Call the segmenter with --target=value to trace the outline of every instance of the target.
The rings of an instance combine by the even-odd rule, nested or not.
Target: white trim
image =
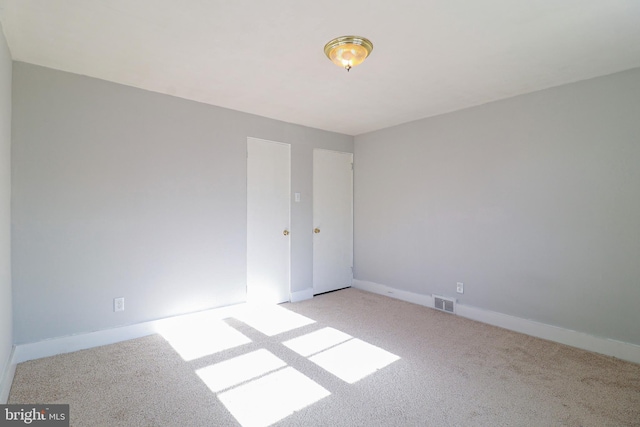
[[[425,295],[397,289],[384,285],[373,282],[365,281],[354,279],[352,285],[355,288],[390,297],[412,303],[425,306],[430,308],[434,308],[434,301],[432,295]]]
[[[610,356],[640,364],[640,345],[599,337],[588,334],[509,315],[462,304],[456,304],[456,315],[529,335],[593,352]],[[368,281],[354,280],[353,287],[370,292],[395,298],[433,308],[433,297],[395,289],[388,286]]]
[[[14,365],[27,361],[56,355],[115,343],[145,336],[161,332],[163,326],[172,321],[190,316],[208,316],[219,319],[231,317],[240,310],[245,309],[246,303],[237,305],[202,311],[194,313],[141,323],[93,332],[49,339],[37,342],[16,345],[12,361]]]
[[[51,356],[115,343],[145,336],[155,333],[155,322],[147,322],[143,323],[87,333],[48,339],[37,342],[17,345],[14,357],[15,363],[21,363],[27,361]]]
[[[314,291],[312,287],[301,291],[291,292],[290,298],[290,302],[292,302],[292,303],[310,299],[312,299],[314,295]]]
[[[544,339],[590,351],[610,356],[640,364],[640,346],[634,344],[595,336],[581,332],[563,328],[505,314],[486,310],[475,307],[458,304],[457,309],[457,314],[463,317]]]
[[[548,340],[640,364],[640,346],[634,344],[599,337],[501,313],[486,310],[457,303],[456,314],[463,317]],[[182,316],[147,322],[100,331],[50,339],[34,343],[15,345],[0,382],[0,403],[5,402],[8,397],[17,364],[26,361],[118,342],[158,333],[163,325],[172,320]],[[396,289],[385,285],[354,279],[352,287],[432,308],[434,299],[430,296]],[[194,315],[211,315],[221,319],[229,317],[247,305],[241,304],[192,314]],[[296,297],[312,294],[312,289],[295,292]]]
[[[0,378],[0,404],[7,404],[16,369],[17,363],[13,362],[15,351],[16,346],[13,346],[8,359],[5,367]]]

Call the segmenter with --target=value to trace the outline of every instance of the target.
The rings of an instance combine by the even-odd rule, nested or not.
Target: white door
[[[290,145],[251,138],[247,138],[247,300],[252,302],[271,303],[280,303],[290,300],[290,240],[289,236],[290,218]]]
[[[313,155],[313,271],[313,280],[314,294],[326,292],[351,286],[353,277],[353,167],[353,154],[340,152],[316,149]]]

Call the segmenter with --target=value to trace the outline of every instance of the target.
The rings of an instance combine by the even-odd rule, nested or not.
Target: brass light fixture
[[[371,41],[363,37],[357,36],[343,36],[334,39],[327,43],[324,48],[324,52],[330,60],[340,67],[344,67],[347,71],[363,62],[369,55],[373,49],[373,45]]]

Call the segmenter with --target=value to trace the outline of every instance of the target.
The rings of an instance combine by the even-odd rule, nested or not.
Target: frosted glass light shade
[[[365,38],[357,36],[343,36],[332,40],[325,45],[324,50],[328,58],[337,65],[344,68],[348,71],[353,67],[358,65],[364,61],[369,55],[373,48],[372,42]]]

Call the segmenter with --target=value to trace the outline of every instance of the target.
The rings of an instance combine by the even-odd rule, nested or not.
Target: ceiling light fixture
[[[367,38],[356,36],[344,36],[333,39],[324,46],[324,52],[330,60],[340,67],[344,67],[347,71],[363,62],[369,55],[373,48],[373,44]]]

